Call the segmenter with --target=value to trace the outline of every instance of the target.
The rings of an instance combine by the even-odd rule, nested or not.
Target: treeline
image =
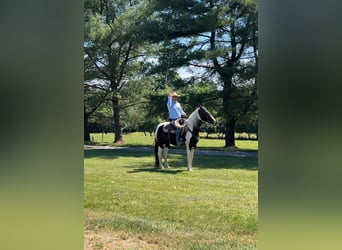
[[[89,133],[112,133],[114,125],[109,118],[107,122],[100,119],[90,119],[93,120],[89,122]],[[250,139],[249,135],[253,134],[255,139],[259,138],[258,137],[258,124],[256,120],[251,122],[251,120],[247,122],[239,121],[236,126],[235,131],[237,133],[246,133]],[[226,129],[225,127],[225,123],[218,121],[213,125],[209,124],[205,124],[201,128],[201,132],[204,132],[208,135],[205,137],[209,138],[209,134],[216,134],[216,138],[224,138]],[[141,123],[140,125],[131,127],[129,123],[122,130],[123,134],[131,132],[135,132],[139,131],[152,136],[154,132],[156,124],[147,123]]]
[[[257,72],[258,58],[257,1],[199,1],[125,0],[103,0],[99,1],[85,0],[84,11],[85,37],[84,46],[84,141],[90,141],[90,132],[114,132],[114,143],[124,140],[123,131],[141,131],[152,132],[158,123],[167,119],[166,99],[169,92],[174,90],[182,95],[179,99],[188,115],[200,105],[206,106],[218,121],[213,127],[205,126],[206,131],[215,130],[225,136],[225,146],[235,146],[234,132],[257,133],[258,116],[257,111]]]

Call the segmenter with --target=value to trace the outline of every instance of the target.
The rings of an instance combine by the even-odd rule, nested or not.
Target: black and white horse
[[[187,167],[188,171],[192,171],[192,163],[196,146],[199,140],[199,130],[201,125],[203,121],[213,124],[215,121],[215,119],[205,107],[201,106],[192,113],[186,121],[183,129],[182,130],[181,136],[185,141],[186,148],[187,152]],[[175,128],[171,129],[167,128],[170,126],[170,122],[163,122],[158,125],[155,132],[155,166],[161,169],[170,167],[168,163],[167,156],[170,144],[176,145],[176,132]],[[164,167],[162,162],[162,158],[164,158]]]

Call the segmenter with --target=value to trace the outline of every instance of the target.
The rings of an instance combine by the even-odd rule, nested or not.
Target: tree
[[[146,20],[146,25],[152,27],[155,31],[152,38],[156,40],[163,30],[169,53],[164,53],[160,62],[167,62],[172,68],[186,66],[201,69],[199,76],[191,81],[211,81],[221,93],[222,105],[222,114],[226,122],[225,146],[235,146],[234,134],[236,122],[249,112],[256,107],[257,90],[256,85],[256,79],[258,59],[257,30],[257,2],[250,0],[225,0],[197,1],[193,0],[181,1],[168,1],[157,0],[153,1],[154,13]],[[177,56],[169,61],[165,58],[170,54]]]
[[[85,82],[84,85],[84,140],[85,142],[90,141],[90,133],[89,120],[91,117],[93,115],[103,106],[106,104],[106,97],[108,96],[109,90],[109,89],[97,84],[92,84],[89,82]]]
[[[138,8],[142,7],[138,3],[143,1],[123,0],[116,1],[112,0],[86,0],[84,14],[85,24],[84,59],[87,66],[85,72],[88,78],[93,80],[100,81],[110,89],[110,94],[113,112],[114,130],[114,144],[123,140],[122,134],[121,111],[121,103],[123,99],[121,92],[127,83],[137,78],[142,67],[142,53],[144,44],[143,40],[138,37],[137,26],[144,13]]]
[[[216,53],[217,50],[221,50],[221,39],[227,39],[228,46],[223,49],[224,53],[218,56],[214,55],[212,56],[215,72],[218,73],[223,82],[223,87],[222,94],[224,115],[226,120],[226,141],[225,146],[235,146],[235,139],[234,134],[236,122],[248,112],[251,107],[255,107],[254,102],[257,94],[254,80],[257,72],[257,21],[256,2],[252,1],[229,1],[227,10],[225,16],[227,15],[229,21],[223,26],[219,26],[210,32],[210,50]]]

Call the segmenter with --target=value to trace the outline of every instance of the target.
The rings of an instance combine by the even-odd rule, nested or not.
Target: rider
[[[177,100],[177,98],[181,95],[179,95],[175,92],[173,92],[169,94],[167,104],[168,109],[169,113],[169,119],[170,121],[174,121],[182,117],[187,117],[187,115],[183,110],[180,103]],[[176,140],[177,146],[180,146],[181,144],[180,138],[181,134],[181,129],[177,127],[176,128]]]

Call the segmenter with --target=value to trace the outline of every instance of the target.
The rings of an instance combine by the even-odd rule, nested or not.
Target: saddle
[[[186,120],[182,118],[174,121],[168,122],[163,126],[163,130],[166,134],[167,133],[175,134],[176,132],[177,127],[181,128],[182,134],[184,130],[184,128],[186,125]]]
[[[176,133],[176,125],[175,127],[174,122],[167,122],[167,124],[163,126],[163,130],[165,133],[169,133],[174,134]]]

